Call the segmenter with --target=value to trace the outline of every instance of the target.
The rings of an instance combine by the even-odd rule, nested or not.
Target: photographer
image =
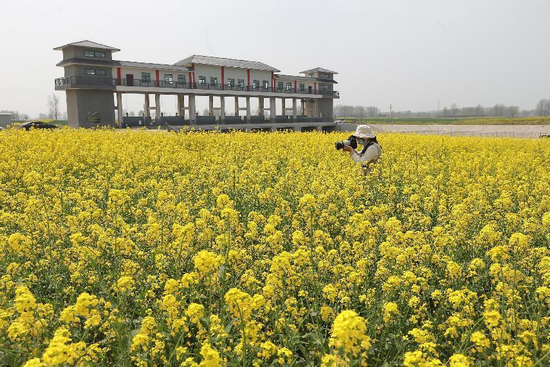
[[[368,173],[370,164],[378,163],[383,150],[377,141],[376,136],[371,126],[367,125],[359,125],[356,130],[356,132],[352,136],[359,144],[363,145],[363,149],[359,152],[356,151],[352,145],[344,144],[342,149],[347,152],[349,152],[351,157],[356,163],[360,163],[365,171],[365,173]]]

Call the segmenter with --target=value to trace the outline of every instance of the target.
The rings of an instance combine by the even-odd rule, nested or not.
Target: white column
[[[292,103],[293,121],[296,122],[297,122],[297,99],[295,98],[292,99]]]
[[[220,96],[220,123],[223,123],[225,119],[225,98],[224,96]]]
[[[195,96],[194,94],[190,94],[188,104],[189,102],[189,116],[191,126],[196,124],[196,113]]]
[[[150,97],[148,93],[144,95],[145,99],[144,114],[146,117],[150,117]]]
[[[275,97],[271,97],[270,100],[270,118],[271,122],[275,122],[276,114],[276,99]]]
[[[160,123],[161,114],[160,101],[160,94],[156,93],[158,94],[155,94],[155,108],[156,114],[155,121],[158,123]]]
[[[117,93],[117,106],[118,120],[118,124],[119,128],[122,128],[123,126],[123,112],[122,93],[118,92]]]
[[[259,97],[259,116],[264,116],[264,97]]]
[[[184,102],[185,95],[181,94],[183,95],[178,94],[177,96],[178,112],[178,116],[183,116],[181,117],[185,118],[185,100]]]
[[[235,99],[235,116],[239,116],[239,97],[236,96]]]
[[[208,109],[209,116],[214,116],[214,111],[213,113],[214,107],[213,96],[209,96],[209,111]]]
[[[286,116],[286,98],[282,98],[281,101],[281,105],[282,115],[285,116]]]
[[[250,101],[250,97],[246,97],[246,112],[247,120],[248,124],[250,122],[251,110]]]

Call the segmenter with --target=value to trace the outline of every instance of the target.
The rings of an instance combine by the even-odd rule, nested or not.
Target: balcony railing
[[[64,89],[68,87],[91,86],[116,87],[116,86],[139,87],[148,87],[184,89],[217,90],[255,92],[286,93],[289,94],[302,94],[331,96],[339,98],[339,93],[335,91],[323,90],[268,87],[256,86],[231,85],[200,83],[186,83],[174,81],[142,79],[132,79],[120,78],[122,79],[94,76],[72,76],[55,79],[55,85],[56,89]]]
[[[74,86],[93,86],[116,87],[116,79],[106,77],[92,76],[71,76],[69,77],[64,77],[55,79],[55,87],[60,88]]]

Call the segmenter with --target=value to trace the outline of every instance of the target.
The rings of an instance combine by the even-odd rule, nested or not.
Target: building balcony
[[[107,89],[114,90],[116,87],[116,79],[106,77],[92,76],[69,76],[55,79],[55,90],[64,90],[73,88],[84,89]]]
[[[178,90],[205,90],[235,92],[276,93],[281,94],[315,95],[317,96],[339,98],[339,93],[335,91],[308,89],[265,87],[232,85],[228,84],[224,85],[220,84],[196,83],[185,83],[173,81],[157,80],[128,79],[124,78],[119,79],[95,76],[72,76],[55,79],[55,90],[64,90],[73,88],[77,89],[81,88],[86,89],[115,89],[119,87],[154,88],[168,88]]]

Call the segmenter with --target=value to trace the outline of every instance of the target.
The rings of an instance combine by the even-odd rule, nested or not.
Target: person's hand
[[[344,151],[348,152],[352,152],[353,148],[352,147],[348,145],[344,145],[343,150]]]

